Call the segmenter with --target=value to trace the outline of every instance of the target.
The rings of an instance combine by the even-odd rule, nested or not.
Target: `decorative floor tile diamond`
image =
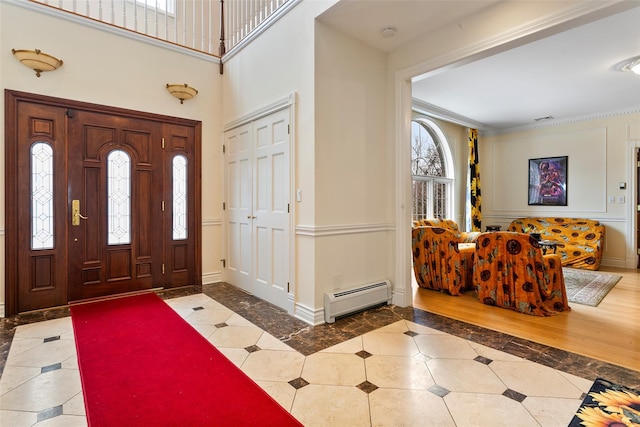
[[[296,390],[301,388],[307,385],[309,385],[309,382],[308,382],[301,377],[299,377],[295,379],[288,382],[291,386],[295,388]]]
[[[366,381],[356,386],[359,389],[368,394],[378,389],[379,387],[374,384],[373,384],[368,381]]]

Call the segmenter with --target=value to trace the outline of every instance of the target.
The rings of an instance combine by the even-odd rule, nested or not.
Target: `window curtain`
[[[478,144],[478,134],[477,129],[469,129],[469,177],[467,193],[467,231],[481,231],[481,223],[482,219],[481,206],[480,165],[479,167]]]

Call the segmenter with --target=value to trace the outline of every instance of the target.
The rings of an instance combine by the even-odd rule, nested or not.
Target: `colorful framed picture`
[[[567,186],[568,164],[568,156],[529,159],[529,172],[528,205],[534,205],[557,206],[567,206]]]

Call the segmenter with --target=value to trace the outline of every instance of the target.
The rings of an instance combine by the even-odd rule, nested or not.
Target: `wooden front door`
[[[20,100],[21,94],[8,91],[7,168],[6,197],[7,239],[6,310],[9,314],[62,305],[72,301],[155,288],[166,288],[201,284],[200,228],[199,167],[199,123],[185,120],[89,105],[34,95]]]
[[[122,118],[115,120],[111,115],[82,111],[70,113],[69,123],[68,182],[68,202],[71,206],[69,233],[69,301],[152,288],[162,285],[162,221],[160,217],[162,198],[162,150],[153,146],[162,142],[162,124],[145,120]]]

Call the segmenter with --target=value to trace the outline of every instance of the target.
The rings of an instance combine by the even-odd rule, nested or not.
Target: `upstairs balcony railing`
[[[221,5],[223,5],[224,17],[224,24],[226,45],[226,49],[229,50],[236,46],[255,30],[257,29],[278,11],[278,9],[290,0],[221,0]]]
[[[71,0],[22,0],[43,5],[134,32],[162,41],[210,55],[221,57],[237,46],[251,34],[265,25],[284,4],[296,0]]]

